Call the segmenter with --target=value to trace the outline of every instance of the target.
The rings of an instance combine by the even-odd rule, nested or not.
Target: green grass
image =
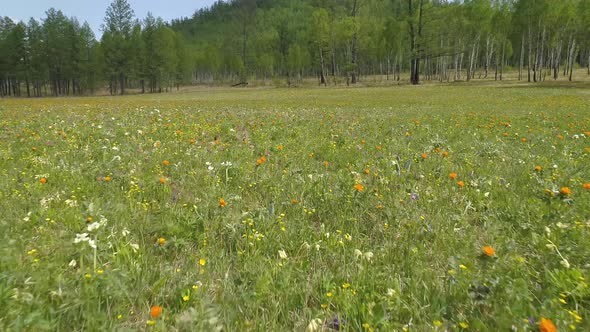
[[[541,317],[550,318],[560,330],[589,330],[590,191],[583,188],[590,178],[590,117],[590,94],[584,87],[474,84],[411,87],[283,89],[201,89],[166,95],[49,99],[12,99],[0,101],[0,319],[0,331],[74,330],[249,331],[318,330],[338,317],[344,331],[460,330],[487,331],[538,331]],[[84,233],[96,242],[96,251],[85,241],[74,243],[77,234]],[[154,304],[163,307],[163,314],[153,320],[149,313]],[[496,249],[493,258],[483,255],[482,248],[488,245]],[[89,231],[88,216],[100,228]],[[571,189],[570,196],[558,193],[564,186]]]

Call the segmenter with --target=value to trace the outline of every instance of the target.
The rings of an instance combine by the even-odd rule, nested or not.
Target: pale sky
[[[32,17],[38,20],[45,17],[45,11],[52,7],[63,12],[66,16],[70,17],[75,16],[81,24],[85,21],[88,22],[99,40],[102,34],[100,27],[103,22],[104,14],[112,0],[4,0],[0,0],[0,16],[7,16],[17,21],[22,20],[26,22]],[[128,1],[135,13],[135,17],[142,19],[146,16],[148,11],[151,11],[155,17],[162,17],[166,22],[176,18],[185,17],[191,17],[196,10],[204,7],[208,7],[213,4],[216,0],[128,0]]]

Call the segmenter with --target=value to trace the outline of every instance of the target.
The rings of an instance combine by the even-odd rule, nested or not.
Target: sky
[[[16,21],[21,20],[27,22],[32,16],[38,20],[45,18],[45,11],[52,7],[63,12],[66,16],[70,17],[75,16],[81,24],[85,21],[88,22],[95,33],[97,39],[101,39],[102,33],[100,27],[103,22],[104,14],[112,0],[18,0],[14,1],[6,0],[0,0],[0,16],[7,16]],[[137,18],[144,19],[149,11],[156,17],[162,17],[166,22],[176,18],[185,17],[190,17],[198,9],[212,5],[216,0],[128,0]]]

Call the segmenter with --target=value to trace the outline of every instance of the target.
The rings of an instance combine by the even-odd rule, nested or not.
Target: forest
[[[590,0],[310,0],[242,0],[218,1],[208,8],[200,9],[190,16],[165,22],[154,13],[138,19],[126,0],[114,0],[106,10],[100,38],[94,34],[90,26],[74,17],[66,17],[59,9],[49,8],[44,19],[15,22],[7,17],[0,17],[0,96],[33,97],[97,94],[157,93],[192,84],[245,84],[252,79],[297,85],[307,78],[315,78],[319,85],[361,83],[365,78],[378,76],[381,80],[406,81],[414,85],[426,81],[450,82],[477,79],[503,80],[508,71],[515,73],[518,80],[529,82],[564,79],[574,80],[574,69],[584,68],[590,76]]]

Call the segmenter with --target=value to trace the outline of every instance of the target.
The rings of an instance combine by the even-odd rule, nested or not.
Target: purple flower
[[[413,201],[414,199],[414,201],[419,199],[419,195],[416,193],[411,193],[410,197]]]
[[[335,330],[340,330],[341,324],[342,326],[345,322],[345,320],[340,318],[337,316],[335,316],[330,324],[328,324],[328,327]]]
[[[535,325],[535,319],[533,317],[529,317],[528,320],[529,324],[531,325]]]

